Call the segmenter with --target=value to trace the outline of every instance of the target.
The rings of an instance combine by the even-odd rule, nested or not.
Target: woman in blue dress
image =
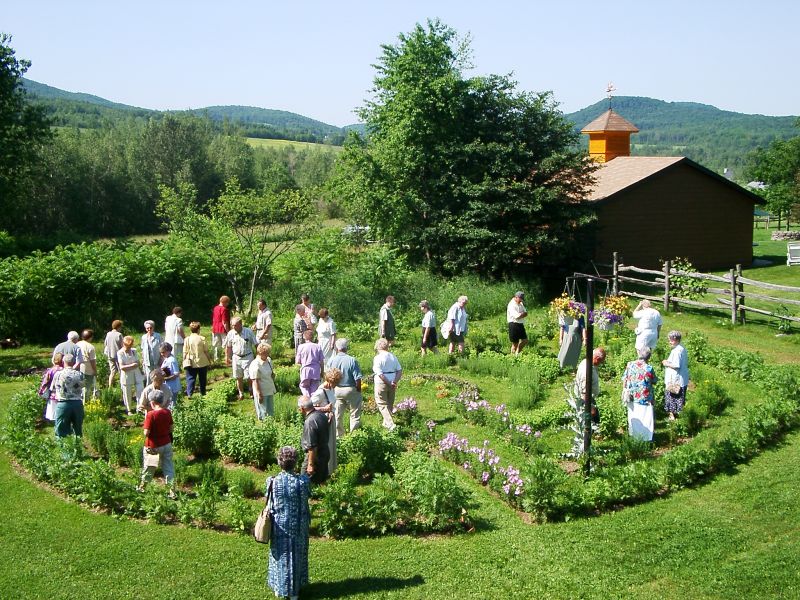
[[[267,478],[266,485],[267,494],[272,483],[272,492],[273,524],[268,565],[267,584],[277,597],[298,599],[300,588],[308,583],[308,546],[310,517],[309,506],[310,484],[307,476],[294,474],[297,461],[297,452],[291,445],[281,448],[277,458],[282,471],[278,476]]]

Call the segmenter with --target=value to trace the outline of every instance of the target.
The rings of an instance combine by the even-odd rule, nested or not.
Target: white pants
[[[383,380],[376,376],[374,381],[375,389],[375,399],[377,407],[383,418],[383,427],[391,431],[396,427],[392,417],[392,412],[394,405],[396,394],[396,387],[385,384]]]
[[[345,435],[344,422],[344,414],[346,409],[349,409],[350,421],[350,432],[360,427],[360,420],[363,403],[363,397],[360,391],[355,387],[336,387],[334,391],[336,399],[334,409],[336,417],[336,427],[337,437],[342,437]]]

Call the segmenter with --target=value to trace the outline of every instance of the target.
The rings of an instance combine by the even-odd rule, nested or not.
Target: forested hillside
[[[185,111],[159,111],[140,108],[114,102],[90,94],[70,92],[23,78],[24,86],[30,98],[43,105],[56,126],[95,129],[101,127],[104,121],[116,121],[134,118],[148,118],[164,114],[184,112],[199,116],[207,116],[221,127],[224,122],[235,124],[239,132],[249,137],[292,140],[318,143],[341,144],[346,136],[346,130],[292,112],[244,106],[215,106]]]
[[[759,147],[767,147],[774,139],[787,139],[797,135],[797,130],[794,126],[797,116],[780,117],[745,114],[721,110],[713,106],[690,102],[667,102],[651,98],[620,96],[612,99],[612,109],[635,125],[640,131],[631,137],[633,155],[645,156],[686,156],[715,171],[722,172],[725,167],[733,169],[736,176],[740,175],[748,153]],[[579,130],[609,108],[609,100],[603,100],[583,109],[565,116]],[[585,144],[588,138],[583,135]]]

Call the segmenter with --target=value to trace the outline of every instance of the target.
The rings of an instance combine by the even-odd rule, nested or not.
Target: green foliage
[[[17,59],[14,50],[11,46],[12,37],[8,34],[0,32],[0,148],[4,149],[0,154],[0,209],[3,215],[16,215],[19,204],[16,200],[28,182],[32,171],[39,161],[39,149],[41,145],[48,142],[52,137],[49,123],[42,108],[28,102],[21,78],[31,65],[30,61]],[[13,228],[17,226],[16,219],[7,218],[3,221]]]
[[[75,322],[91,327],[97,331],[106,331],[112,320],[123,314],[127,323],[133,324],[149,318],[154,314],[167,314],[179,301],[186,315],[206,315],[218,296],[220,289],[227,289],[224,280],[192,247],[171,240],[146,244],[97,242],[57,248],[49,253],[36,253],[24,258],[11,257],[0,261],[0,293],[4,299],[0,312],[0,331],[13,332],[22,339],[45,340],[61,339],[66,331],[75,328]],[[82,297],[84,301],[75,304],[75,297]]]
[[[362,464],[362,476],[369,476],[378,473],[394,473],[393,461],[400,455],[404,448],[402,440],[398,435],[380,428],[363,426],[351,432],[344,437],[338,440],[337,454],[340,465],[345,465],[355,457],[360,457]]]
[[[173,435],[175,445],[197,456],[212,456],[217,450],[214,446],[214,432],[218,418],[227,412],[227,401],[209,392],[205,397],[193,397],[185,400],[179,410],[173,414],[174,424]]]
[[[106,433],[106,446],[108,454],[108,460],[110,464],[117,466],[127,466],[129,457],[128,450],[128,436],[126,431],[120,430],[108,429]]]
[[[255,497],[261,495],[261,491],[256,481],[255,476],[252,471],[242,468],[236,468],[234,469],[227,469],[225,473],[225,483],[228,490],[236,489],[238,494],[247,498]]]
[[[671,293],[681,298],[692,300],[698,300],[707,292],[707,286],[702,279],[696,279],[687,275],[675,274],[670,276],[670,283]],[[672,261],[671,268],[682,273],[693,273],[697,272],[688,258],[682,257],[675,257]]]
[[[225,497],[224,508],[227,512],[227,524],[234,530],[243,535],[248,535],[251,531],[258,517],[260,509],[255,508],[251,503],[247,502],[244,496],[235,486]]]
[[[214,435],[214,445],[223,457],[241,464],[251,464],[256,466],[263,467],[274,460],[276,449],[277,431],[273,420],[269,416],[260,422],[251,417],[242,417],[230,415],[221,415],[217,419]]]
[[[382,239],[407,248],[411,259],[450,273],[467,270],[493,274],[515,272],[535,264],[562,264],[577,249],[576,230],[589,220],[587,206],[578,201],[594,167],[574,147],[577,136],[562,116],[550,93],[520,93],[510,78],[496,75],[464,77],[469,61],[469,40],[459,39],[455,31],[437,20],[400,35],[397,45],[383,45],[374,82],[374,97],[358,112],[370,131],[368,140],[352,133],[338,161],[332,185],[347,204],[350,213],[369,224]]]
[[[93,450],[100,458],[107,459],[109,458],[108,438],[112,429],[109,423],[103,420],[84,422],[83,429],[84,436]]]
[[[471,522],[467,515],[467,510],[474,507],[473,494],[458,482],[453,472],[445,468],[440,460],[420,452],[408,452],[401,455],[397,462],[395,478],[412,502],[412,506],[416,511],[412,526],[422,531],[441,531],[453,529],[461,520],[467,525]]]

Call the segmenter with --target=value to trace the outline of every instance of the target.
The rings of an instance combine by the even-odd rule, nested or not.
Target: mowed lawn
[[[258,138],[249,137],[246,142],[253,147],[257,147],[280,150],[286,147],[291,147],[296,150],[317,150],[339,152],[342,150],[342,146],[335,146],[328,144],[324,144],[289,140]]]
[[[756,598],[800,597],[800,510],[798,506],[800,459],[800,434],[793,434],[779,448],[768,451],[738,471],[698,489],[682,491],[666,499],[595,518],[544,526],[528,525],[492,497],[480,493],[482,525],[477,533],[429,538],[395,537],[337,542],[314,539],[311,543],[311,584],[303,598]],[[0,457],[0,540],[0,592],[3,598],[252,598],[269,597],[264,587],[267,548],[238,535],[118,520],[88,511],[47,492],[15,473],[4,453]]]

